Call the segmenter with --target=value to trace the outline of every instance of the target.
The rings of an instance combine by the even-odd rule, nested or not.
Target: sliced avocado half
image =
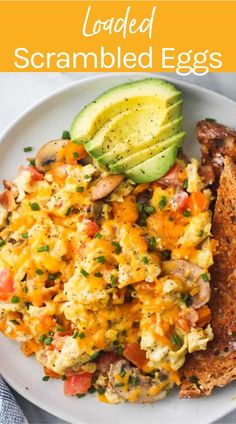
[[[109,167],[112,172],[120,174],[124,173],[130,169],[135,167],[146,160],[150,159],[158,154],[162,152],[174,144],[176,144],[180,147],[184,137],[185,133],[183,131],[159,143],[137,152],[121,160],[114,164]]]
[[[83,143],[89,141],[94,135],[104,124],[115,116],[125,111],[132,109],[141,107],[147,104],[151,105],[155,105],[161,109],[166,108],[181,100],[181,92],[172,84],[163,80],[155,78],[149,78],[116,86],[107,91],[92,102],[79,112],[75,118],[70,129],[71,139],[78,143]]]
[[[102,127],[89,142],[85,143],[85,147],[89,154],[96,158],[110,151],[121,143],[123,144],[125,140],[129,140],[129,137],[137,139],[150,139],[158,132],[159,128],[170,123],[172,121],[179,118],[182,112],[182,101],[179,101],[169,108],[163,109],[158,108],[154,105],[146,105],[140,108],[132,109],[121,113],[115,116]]]
[[[172,121],[168,124],[158,128],[156,133],[151,133],[145,128],[140,132],[135,131],[129,135],[121,141],[117,141],[114,148],[96,159],[101,165],[109,167],[112,164],[114,164],[123,159],[134,154],[136,152],[140,152],[141,150],[157,144],[173,136],[182,131],[182,126],[183,118],[181,117],[177,119]]]
[[[176,158],[177,152],[179,146],[178,142],[162,152],[151,158],[143,162],[137,166],[126,171],[126,175],[133,181],[136,183],[144,183],[153,181],[161,177],[166,174],[174,163]]]

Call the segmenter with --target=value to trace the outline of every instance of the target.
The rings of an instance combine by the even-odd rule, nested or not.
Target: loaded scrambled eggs
[[[41,173],[34,165],[21,168],[13,182],[4,181],[5,189],[0,195],[0,330],[7,336],[19,342],[26,356],[34,354],[44,368],[44,379],[59,378],[64,380],[64,394],[82,396],[86,393],[97,391],[101,400],[112,403],[127,402],[152,402],[164,397],[174,385],[180,383],[179,370],[184,363],[186,354],[206,348],[208,341],[213,338],[210,322],[211,314],[207,303],[210,297],[209,275],[208,270],[213,262],[214,241],[210,239],[211,215],[209,208],[212,193],[206,188],[198,172],[198,162],[194,158],[187,164],[180,158],[167,175],[152,183],[136,185],[120,176],[105,174],[94,165],[83,148],[68,141],[61,150],[56,162]]]

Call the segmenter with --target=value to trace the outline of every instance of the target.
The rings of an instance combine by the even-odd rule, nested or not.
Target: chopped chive
[[[51,345],[53,339],[51,338],[53,337],[46,337],[44,340],[44,344],[47,346]]]
[[[115,276],[111,274],[110,277],[111,284],[114,288],[115,284],[116,286],[117,280]]]
[[[148,264],[149,262],[148,258],[145,256],[142,258],[142,260],[144,264]]]
[[[186,190],[188,187],[188,179],[185,179],[183,183],[183,186]]]
[[[204,119],[207,121],[212,122],[216,122],[216,119],[207,117],[207,118]]]
[[[139,380],[137,376],[133,376],[131,375],[129,379],[129,383],[133,386],[137,386],[139,384]]]
[[[10,322],[16,325],[19,325],[20,324],[19,321],[18,321],[14,319],[8,321],[10,321]]]
[[[103,276],[101,272],[97,272],[94,274],[97,278],[101,278]]]
[[[31,166],[35,166],[35,159],[33,158],[29,158],[27,159],[30,165]]]
[[[153,235],[153,237],[150,237],[148,240],[148,244],[149,250],[155,250],[156,246],[156,239]]]
[[[80,271],[81,275],[82,275],[87,278],[89,275],[89,274],[86,270],[85,271],[82,267]]]
[[[42,379],[42,381],[48,381],[49,380],[49,376],[44,376]]]
[[[79,334],[79,338],[81,339],[85,338],[85,334],[86,333],[82,332],[80,333]]]
[[[199,238],[200,237],[204,236],[204,230],[200,230],[198,234]]]
[[[90,175],[84,175],[84,179],[90,179]]]
[[[39,269],[37,269],[36,272],[37,275],[42,275],[44,273],[43,270]]]
[[[64,130],[61,137],[63,138],[61,139],[66,139],[70,140],[71,139],[70,134],[70,132],[66,130]]]
[[[95,238],[100,239],[102,238],[102,235],[100,233],[96,233],[95,236]]]
[[[120,376],[123,377],[125,376],[127,372],[126,371],[123,365],[122,365],[120,373]]]
[[[98,395],[99,394],[101,395],[105,393],[105,389],[101,387],[97,388]]]
[[[169,260],[171,256],[171,251],[169,250],[164,250],[162,253],[162,255],[165,260]]]
[[[24,152],[29,152],[33,150],[33,148],[29,146],[30,147],[24,147]]]
[[[207,273],[203,273],[201,276],[204,282],[208,282],[209,280]]]
[[[78,160],[79,156],[78,152],[73,152],[73,156],[76,160],[77,158]]]
[[[96,388],[93,386],[91,386],[88,390],[89,393],[92,394],[96,392]]]
[[[39,211],[40,209],[40,207],[38,203],[34,202],[29,204],[31,205],[30,206],[33,211]]]
[[[123,347],[122,346],[118,346],[117,349],[117,354],[119,355],[123,355]]]
[[[65,216],[67,216],[68,217],[71,213],[72,208],[70,207],[69,207],[66,212]]]
[[[177,334],[173,335],[171,339],[172,343],[178,346],[181,344],[181,340]]]
[[[189,210],[185,210],[183,213],[183,216],[186,217],[190,217],[191,216],[191,212]]]
[[[23,239],[27,239],[28,237],[28,232],[24,233],[23,232],[21,236]]]
[[[151,206],[146,206],[145,208],[145,212],[149,215],[155,212],[156,210],[154,206],[150,205]]]
[[[121,253],[122,249],[119,243],[114,241],[112,243],[113,248],[114,246],[115,248],[115,253],[117,254]]]
[[[82,186],[78,186],[77,188],[76,186],[76,191],[80,193],[82,193],[84,191],[84,187]]]
[[[98,256],[96,259],[97,262],[102,263],[102,264],[106,262],[106,260],[105,256]]]
[[[78,331],[75,331],[72,337],[74,338],[74,339],[78,337],[79,334]]]
[[[41,335],[39,339],[40,341],[40,342],[44,343],[44,342],[47,337],[46,335]]]
[[[114,387],[122,387],[125,385],[122,383],[116,383],[115,382]]]
[[[161,199],[158,204],[160,210],[161,210],[165,207],[167,203],[166,198],[165,196],[162,196]]]
[[[0,248],[4,246],[6,243],[2,238],[0,241]]]
[[[61,327],[57,327],[56,330],[59,332],[65,332],[65,328]]]
[[[60,274],[59,272],[51,274],[48,275],[48,279],[49,281],[53,281],[57,279]]]
[[[15,304],[20,302],[20,297],[18,296],[13,296],[11,299],[11,303]]]
[[[76,396],[77,398],[81,398],[85,396],[85,394],[77,394]]]
[[[27,293],[28,292],[28,288],[26,287],[24,287],[23,290],[24,293]]]
[[[41,247],[37,248],[37,252],[40,252],[38,253],[43,252],[48,252],[49,250],[49,246],[47,245],[42,245],[44,246],[39,246]]]
[[[192,296],[189,294],[185,294],[183,298],[183,300],[186,305],[187,306],[191,306],[192,302],[193,302],[192,300]]]

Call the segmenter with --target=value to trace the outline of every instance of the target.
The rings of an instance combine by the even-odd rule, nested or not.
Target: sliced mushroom
[[[160,392],[158,389],[158,382],[152,377],[141,374],[138,368],[131,366],[127,360],[121,360],[111,365],[109,373],[109,377],[108,396],[113,394],[117,394],[121,402],[123,400],[128,401],[132,401],[136,403],[152,403],[158,400],[163,398],[166,394],[167,386],[170,387],[169,384],[168,379],[166,379],[166,386]],[[117,376],[126,376],[128,372],[129,378],[128,386],[118,382]],[[157,388],[157,392],[155,395],[155,388]]]
[[[124,177],[125,176],[119,175],[111,174],[100,178],[92,188],[91,191],[91,197],[92,201],[95,201],[103,198],[109,195],[112,191],[116,189],[121,182],[123,181]]]
[[[17,207],[14,196],[13,192],[8,190],[5,190],[0,193],[0,204],[6,209],[8,213],[13,211]]]
[[[197,309],[204,305],[209,301],[210,297],[210,285],[208,281],[204,281],[202,277],[204,273],[203,269],[187,261],[181,260],[174,260],[170,261],[163,261],[163,275],[171,275],[178,278],[178,279],[189,280],[199,286],[199,291],[193,298],[193,302],[192,304],[193,308]]]
[[[42,172],[47,172],[50,168],[55,162],[60,160],[60,156],[61,150],[69,141],[70,140],[63,139],[59,139],[57,140],[53,140],[47,143],[41,147],[38,151],[36,155],[35,161],[35,165],[38,170]]]

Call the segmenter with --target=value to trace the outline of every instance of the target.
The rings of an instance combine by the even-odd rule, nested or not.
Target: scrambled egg
[[[0,329],[5,335],[19,341],[26,356],[35,353],[37,359],[44,367],[46,376],[61,377],[69,382],[72,376],[86,373],[94,377],[94,383],[90,378],[90,385],[109,401],[115,403],[126,400],[139,401],[144,385],[142,379],[149,379],[149,396],[159,400],[175,383],[179,384],[178,370],[183,364],[187,353],[206,348],[213,336],[210,324],[210,311],[207,305],[210,290],[208,269],[213,263],[213,242],[211,238],[211,214],[209,210],[210,195],[198,173],[198,162],[194,158],[189,165],[179,160],[172,170],[173,183],[166,185],[165,181],[134,185],[125,180],[109,196],[99,201],[91,202],[91,191],[101,174],[91,163],[85,164],[77,160],[66,163],[56,163],[43,175],[33,167],[23,168],[13,182],[16,207],[10,211],[0,204]],[[112,363],[125,358],[133,365],[131,371],[120,372],[119,383],[113,384]],[[101,371],[108,353],[110,368]],[[124,394],[126,389],[130,391],[130,399]]]

